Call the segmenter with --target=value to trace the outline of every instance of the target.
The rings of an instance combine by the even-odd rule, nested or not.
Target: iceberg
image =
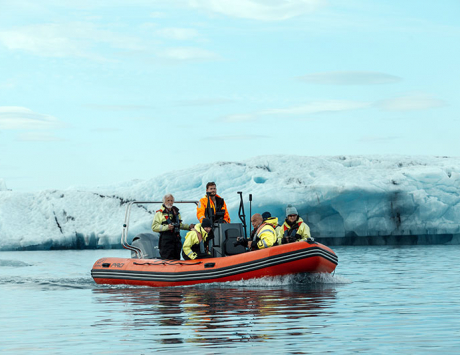
[[[317,241],[330,245],[460,244],[460,157],[402,156],[346,156],[318,157],[277,155],[256,157],[240,162],[220,162],[198,165],[191,169],[172,171],[147,180],[137,180],[104,186],[89,187],[70,187],[64,190],[48,190],[31,193],[16,192],[7,189],[4,181],[0,178],[0,250],[20,250],[77,248],[119,248],[126,203],[130,201],[160,201],[166,193],[172,193],[177,201],[196,201],[205,195],[205,184],[210,181],[216,181],[218,194],[226,200],[232,221],[238,222],[239,192],[243,193],[247,222],[250,214],[268,211],[282,221],[285,217],[286,204],[294,205],[303,219],[310,227],[312,235]],[[161,206],[152,204],[134,208],[130,220],[130,238],[137,234],[149,231],[155,211]],[[178,204],[185,223],[196,223],[195,204]],[[252,194],[252,204],[248,200],[248,194]]]
[[[0,191],[6,191],[7,189],[7,187],[5,181],[2,179],[0,179]]]

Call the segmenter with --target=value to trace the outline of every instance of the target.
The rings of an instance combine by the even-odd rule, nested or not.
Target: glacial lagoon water
[[[1,354],[125,354],[175,353],[200,354],[322,354],[326,353],[347,354],[429,354],[460,353],[460,245],[432,245],[428,246],[413,246],[333,247],[339,258],[339,265],[334,275],[313,277],[308,275],[220,284],[213,284],[185,287],[155,288],[95,285],[90,275],[92,264],[99,258],[109,256],[127,257],[130,252],[122,250],[36,251],[0,252],[0,325],[2,330],[0,349]]]

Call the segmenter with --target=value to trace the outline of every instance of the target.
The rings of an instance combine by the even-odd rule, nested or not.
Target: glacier
[[[216,182],[218,194],[226,200],[232,222],[238,222],[239,191],[243,193],[247,222],[250,214],[268,211],[282,221],[285,217],[286,204],[294,205],[303,219],[308,224],[315,239],[328,245],[395,245],[418,244],[460,244],[460,158],[423,156],[344,156],[320,157],[275,155],[257,157],[238,162],[218,162],[211,164],[198,164],[192,169],[172,171],[147,180],[128,181],[110,185],[90,187],[73,186],[63,190],[47,190],[35,192],[17,192],[9,190],[5,180],[0,178],[0,250],[74,249],[89,248],[119,248],[126,203],[130,201],[160,201],[166,193],[172,193],[177,201],[196,201],[205,195],[205,184],[210,181]],[[131,216],[129,239],[138,233],[149,232],[154,213],[160,204],[134,206]],[[196,223],[195,204],[176,204],[180,209],[183,220],[187,223]],[[252,205],[247,199],[252,193]]]

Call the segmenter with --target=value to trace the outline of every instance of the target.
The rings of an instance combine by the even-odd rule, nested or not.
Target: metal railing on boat
[[[137,257],[141,259],[143,258],[143,253],[140,249],[128,243],[128,237],[129,221],[131,212],[131,208],[133,205],[152,204],[163,204],[163,201],[132,201],[127,203],[126,208],[125,214],[125,218],[122,229],[121,242],[123,248],[130,250],[136,253]],[[174,204],[187,203],[193,203],[198,205],[199,201],[174,201]]]

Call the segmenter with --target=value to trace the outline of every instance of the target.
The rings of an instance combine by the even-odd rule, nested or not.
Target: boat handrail
[[[137,204],[135,205],[146,204],[163,204],[163,201],[131,201],[126,204],[125,218],[122,229],[121,242],[123,248],[130,250],[136,253],[138,258],[143,259],[143,254],[140,248],[134,246],[129,244],[127,239],[128,237],[129,222],[131,210],[132,205]],[[174,201],[174,204],[183,203],[193,203],[198,205],[199,201]]]

